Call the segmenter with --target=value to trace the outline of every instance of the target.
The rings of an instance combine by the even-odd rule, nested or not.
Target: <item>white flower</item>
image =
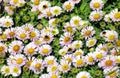
[[[77,49],[74,53],[73,55],[76,57],[77,56],[83,56],[84,55],[84,51],[80,49]]]
[[[112,22],[110,15],[111,14],[106,14],[104,17],[105,22]]]
[[[29,38],[32,40],[34,40],[38,38],[39,38],[40,34],[40,33],[37,29],[33,29],[29,34]]]
[[[54,63],[53,65],[47,67],[47,72],[50,72],[48,73],[53,72],[58,72],[58,63]]]
[[[90,65],[92,65],[96,62],[95,61],[93,53],[88,53],[85,57],[85,62]]]
[[[90,74],[91,73],[89,73],[85,71],[82,71],[78,73],[76,77],[77,78],[92,78]]]
[[[119,22],[120,20],[120,11],[119,13],[118,8],[115,9],[110,12],[110,18],[111,18],[113,22]]]
[[[94,10],[96,11],[92,11],[89,16],[89,19],[92,21],[100,21],[103,17],[104,13],[103,15],[103,11],[98,11]]]
[[[96,44],[97,40],[96,38],[89,38],[86,42],[86,46],[88,47],[92,47]]]
[[[12,38],[16,37],[16,28],[11,28],[7,29],[4,31],[5,35],[6,33],[8,38]]]
[[[4,33],[0,35],[0,41],[6,41],[8,39],[8,35],[5,33]]]
[[[92,37],[95,33],[95,31],[93,27],[92,26],[88,26],[84,28],[81,30],[81,35],[86,39]]]
[[[4,53],[7,52],[8,49],[6,45],[0,42],[0,53]]]
[[[22,26],[21,28],[27,32],[28,32],[28,33],[34,29],[32,24],[28,23],[23,25]]]
[[[62,59],[65,59],[63,60],[70,62],[68,63],[72,63],[73,59],[74,58],[72,54],[67,54],[63,56]]]
[[[79,2],[82,0],[67,0],[70,1],[75,4],[81,3]]]
[[[15,12],[13,11],[15,7],[16,6],[7,5],[9,6],[5,6],[5,8],[6,12],[10,15],[11,15]]]
[[[76,28],[68,22],[66,24],[65,22],[64,28],[65,28],[64,32],[68,32],[72,33],[76,31]]]
[[[20,41],[16,41],[16,40],[12,42],[11,42],[9,46],[9,50],[8,48],[10,54],[15,54],[13,55],[21,53],[23,48],[24,47],[22,42]]]
[[[49,20],[49,26],[54,27],[58,26],[57,25],[57,18],[53,18]]]
[[[120,55],[118,56],[116,56],[116,63],[120,64]]]
[[[74,49],[78,49],[82,47],[83,45],[82,41],[80,40],[75,40],[77,41],[73,41],[72,45],[76,48]]]
[[[83,57],[78,56],[74,58],[73,61],[73,65],[76,67],[80,67],[84,66],[85,62],[84,57]]]
[[[55,29],[52,29],[51,33],[53,34],[51,35],[55,35],[59,34],[59,30],[57,28],[53,28]]]
[[[20,75],[21,73],[21,68],[20,68],[16,66],[11,66],[10,68],[12,76],[16,77]]]
[[[80,25],[81,18],[78,16],[73,16],[70,21],[70,24],[76,27]]]
[[[39,53],[44,56],[45,55],[50,55],[52,51],[52,47],[49,45],[46,44],[42,45],[39,49]]]
[[[90,8],[94,10],[101,10],[102,9],[104,5],[102,0],[91,0],[90,4]]]
[[[1,71],[2,74],[4,74],[4,76],[7,76],[11,74],[11,70],[9,66],[4,66],[6,65],[2,66]]]
[[[49,75],[47,74],[40,74],[42,75],[38,78],[49,78]]]
[[[38,6],[39,5],[41,1],[39,0],[31,0],[31,1],[34,6]]]
[[[59,55],[63,56],[67,53],[67,49],[63,48],[64,49],[61,49],[58,51]]]
[[[53,17],[52,10],[53,9],[49,8],[47,9],[43,12],[43,13],[45,17],[50,19],[51,18]]]
[[[44,62],[46,66],[49,66],[54,64],[55,62],[56,64],[57,59],[53,56],[47,56],[46,58],[45,56]]]
[[[53,72],[55,73],[51,72],[53,73],[50,72],[49,74],[49,78],[61,78],[58,72]]]
[[[72,11],[74,8],[74,3],[71,2],[71,1],[68,1],[64,2],[62,6],[65,11],[66,9],[67,13],[68,11]]]
[[[75,48],[72,44],[69,44],[63,47],[64,48],[67,50],[67,53],[74,53],[72,52],[76,49]]]
[[[104,44],[100,44],[96,47],[96,51],[99,51],[97,52],[101,51],[108,52],[108,47]]]
[[[50,12],[52,12],[53,16],[57,16],[61,14],[62,12],[62,8],[58,6],[51,7],[52,11]]]

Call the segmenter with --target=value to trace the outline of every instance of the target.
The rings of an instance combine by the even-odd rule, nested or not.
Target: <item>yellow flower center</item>
[[[38,62],[35,66],[35,69],[40,69],[42,65],[39,63]]]
[[[2,34],[0,37],[2,38],[0,39],[4,39],[2,40],[7,39],[7,35],[6,34]]]
[[[13,67],[13,72],[16,73],[18,73],[19,70],[16,66],[14,69]]]
[[[5,49],[3,46],[0,46],[0,53],[2,53]]]
[[[101,59],[103,57],[102,53],[100,53],[96,55],[96,58]]]
[[[89,56],[88,59],[89,62],[94,62],[94,60],[92,56]]]
[[[9,36],[12,37],[15,35],[15,32],[11,32],[13,31],[9,32]]]
[[[65,37],[64,40],[65,43],[69,42],[71,39],[70,37]]]
[[[72,62],[72,58],[67,58],[65,59],[69,62]]]
[[[48,60],[47,63],[49,65],[53,64],[54,62],[54,60]]]
[[[39,5],[40,0],[36,0],[32,3],[35,5]]]
[[[99,2],[95,2],[93,5],[94,8],[99,8],[100,7],[100,3]]]
[[[24,33],[21,33],[20,36],[20,38],[24,39],[25,38],[28,36]]]
[[[74,24],[77,25],[79,25],[79,20],[75,19],[77,20],[74,20]]]
[[[89,42],[89,46],[90,44],[91,46],[95,44],[95,41],[94,40],[90,40]]]
[[[33,54],[35,52],[34,48],[29,48],[28,51],[29,54]]]
[[[114,34],[110,34],[112,35],[109,35],[108,40],[114,40],[115,39],[115,35]]]
[[[5,68],[4,72],[6,73],[10,73],[10,68]]]
[[[79,52],[75,52],[75,56],[83,55],[82,54],[82,53],[78,51]]]
[[[78,65],[82,65],[83,64],[83,60],[81,59],[80,59],[76,61],[77,66]]]
[[[48,54],[49,53],[49,49],[45,48],[42,50],[43,55],[44,54]]]
[[[30,36],[31,38],[35,38],[36,37],[36,33],[34,32],[30,32]]]
[[[19,58],[15,61],[17,61],[17,64],[22,64],[23,63],[23,59],[21,58]]]
[[[27,61],[26,66],[29,67],[30,67],[30,66],[33,61],[32,60],[28,60],[30,61]]]
[[[107,51],[106,47],[99,48],[102,49],[100,50]]]
[[[52,13],[50,11],[45,14],[49,17],[52,16]]]
[[[74,46],[77,48],[80,48],[81,45],[78,43]]]
[[[80,77],[82,78],[86,78],[88,77],[84,75],[82,76]]]
[[[18,45],[14,45],[13,48],[14,51],[17,52],[20,50],[20,46]]]
[[[11,22],[7,21],[6,23],[5,21],[5,24],[8,28],[11,24]]]
[[[85,33],[86,36],[90,36],[92,32],[90,30],[86,30]]]
[[[54,74],[50,77],[53,78],[58,78],[57,75]]]
[[[57,9],[55,9],[54,12],[55,14],[59,14],[60,11]]]
[[[73,7],[69,4],[68,4],[64,7],[68,10],[69,10]]]
[[[114,14],[114,18],[117,19],[119,19],[120,17],[120,12],[118,12]]]
[[[62,67],[63,70],[68,70],[69,69],[69,65],[68,64],[64,64]]]
[[[51,70],[53,71],[57,70],[57,66],[52,66]]]
[[[13,3],[16,4],[20,1],[18,0],[13,0]]]
[[[117,57],[116,62],[120,63],[120,58],[118,58]]]
[[[113,61],[111,60],[106,60],[105,63],[106,66],[112,66],[113,65]]]
[[[117,74],[115,70],[114,73],[113,71],[110,75],[109,74],[110,78],[112,78],[116,77]]]
[[[66,27],[66,30],[69,32],[73,31],[72,30],[72,28],[73,27],[70,26]]]
[[[115,42],[118,47],[120,47],[120,40],[119,40]]]
[[[35,44],[40,45],[41,43],[41,41],[40,40],[37,40],[36,39]]]
[[[100,18],[100,14],[94,14],[93,18],[95,19],[99,19]]]
[[[29,27],[25,27],[24,30],[26,31],[30,31],[30,28]]]

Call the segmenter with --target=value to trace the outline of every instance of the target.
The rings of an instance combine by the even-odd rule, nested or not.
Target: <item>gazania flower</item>
[[[101,51],[108,52],[108,47],[104,44],[100,44],[96,47],[96,51],[99,51],[97,52]]]
[[[8,38],[12,38],[16,37],[16,28],[11,28],[7,29],[4,31],[5,35],[6,33]]]
[[[76,67],[80,67],[84,66],[85,62],[84,57],[76,56],[78,57],[75,57],[73,61],[73,65]]]
[[[48,73],[53,72],[58,72],[59,68],[58,70],[58,63],[57,62],[55,63],[54,64],[47,67],[47,72],[50,72]]]
[[[64,1],[62,8],[63,6],[63,9],[67,11],[68,13],[68,11],[72,11],[74,8],[74,3],[73,3],[70,1],[66,1],[65,3]]]
[[[86,42],[86,46],[89,47],[91,47],[95,45],[97,41],[97,39],[93,38],[89,38]]]
[[[95,61],[93,53],[88,53],[85,57],[85,62],[90,65],[92,65],[96,62]]]
[[[17,54],[21,53],[23,48],[24,47],[22,42],[20,41],[15,41],[11,42],[11,44],[9,46],[9,53],[14,54],[14,55]]]
[[[30,69],[34,71],[35,74],[39,74],[40,72],[41,71],[42,71],[44,67],[43,66],[43,62],[42,64],[43,60],[41,59],[37,59],[33,61],[30,66]]]
[[[95,33],[95,31],[93,27],[92,26],[88,26],[86,27],[81,30],[81,33],[85,39],[92,37]]]
[[[91,0],[90,4],[90,8],[94,10],[101,10],[102,9],[104,5],[102,0]]]
[[[11,66],[10,68],[12,76],[16,77],[20,75],[21,73],[21,68],[16,66]]]
[[[76,48],[74,49],[78,49],[82,47],[83,45],[82,41],[81,40],[77,40],[72,43],[72,45]]]
[[[116,64],[116,60],[115,56],[111,56],[110,55],[106,56],[103,60],[98,63],[98,66],[104,68],[111,68],[115,66]]]
[[[2,66],[1,71],[2,74],[4,74],[4,76],[7,76],[11,74],[11,70],[9,66],[4,66],[6,65]]]
[[[117,8],[113,10],[112,10],[110,14],[110,18],[113,20],[111,21],[118,22],[120,21],[120,13]]]
[[[46,66],[49,66],[54,64],[55,62],[56,64],[57,59],[53,56],[47,56],[46,58],[45,56],[44,62]]]
[[[113,42],[117,40],[118,38],[118,33],[117,32],[113,30],[109,30],[106,34],[105,36],[105,40],[109,42]]]
[[[82,0],[68,0],[71,2],[75,4],[81,3],[79,2]]]
[[[61,58],[60,63],[59,70],[64,73],[69,71],[71,68],[71,63],[69,63],[69,62],[62,59]]]
[[[85,71],[82,71],[78,73],[76,77],[77,78],[92,78],[90,74],[91,73],[89,73]]]
[[[89,16],[90,20],[93,21],[100,21],[103,17],[103,11],[92,11]]]
[[[24,51],[25,54],[29,56],[31,56],[37,53],[38,49],[37,46],[32,43],[29,43],[29,44],[25,46]]]
[[[49,55],[52,51],[52,49],[50,45],[44,44],[46,45],[42,45],[39,49],[39,53],[44,56],[45,55]]]
[[[65,34],[60,37],[60,42],[61,46],[62,46],[70,44],[73,39],[72,35],[70,33],[66,32],[67,33],[63,33]]]
[[[57,16],[61,14],[62,10],[62,8],[58,6],[51,7],[52,11],[51,11],[53,15],[53,16]]]
[[[83,56],[84,52],[83,50],[79,49],[77,49],[74,53],[73,55],[76,57],[77,56]]]
[[[43,12],[47,9],[51,7],[51,6],[50,2],[46,1],[41,1],[39,5],[39,9],[38,7],[39,11]]]
[[[7,46],[5,44],[1,43],[0,44],[0,53],[3,53],[7,52]]]
[[[76,27],[80,25],[81,18],[78,16],[73,16],[70,21],[70,24]]]

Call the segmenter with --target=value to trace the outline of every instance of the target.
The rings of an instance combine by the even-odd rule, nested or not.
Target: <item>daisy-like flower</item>
[[[63,56],[67,54],[67,49],[65,48],[63,48],[58,51],[59,55]]]
[[[103,8],[104,4],[102,0],[91,0],[90,4],[90,8],[94,10],[101,10]]]
[[[109,42],[113,42],[117,40],[118,38],[118,33],[117,32],[113,30],[108,30],[110,31],[107,31],[105,36],[105,40]]]
[[[116,63],[120,64],[120,55],[118,56],[116,56]]]
[[[85,62],[84,57],[76,56],[78,57],[75,57],[73,61],[73,65],[76,67],[80,67],[84,66]]]
[[[110,15],[111,14],[106,14],[104,17],[104,21],[107,22],[112,22]]]
[[[90,65],[92,65],[96,62],[95,61],[93,53],[88,53],[85,57],[85,62]]]
[[[92,78],[90,74],[91,73],[89,73],[85,71],[82,71],[78,73],[76,77],[77,78]]]
[[[57,35],[59,32],[58,28],[53,28],[51,32],[52,34],[53,35]]]
[[[68,22],[66,24],[65,22],[64,28],[65,28],[64,32],[68,32],[72,33],[75,32],[76,28]]]
[[[55,73],[49,73],[49,78],[60,78],[61,77],[58,72],[53,72]]]
[[[2,66],[1,71],[2,74],[4,74],[4,76],[7,76],[11,74],[11,71],[10,66],[4,66],[6,65]]]
[[[51,19],[49,18],[53,17],[52,10],[53,9],[49,8],[47,9],[46,9],[43,13],[45,17]]]
[[[47,9],[51,7],[51,5],[49,1],[41,1],[38,8],[39,10],[39,11],[43,12]]]
[[[54,27],[58,26],[57,25],[57,18],[53,18],[49,20],[49,26]]]
[[[64,60],[69,62],[70,64],[72,62],[74,57],[73,56],[72,54],[67,54],[63,56],[62,59],[64,59]]]
[[[25,67],[29,68],[30,70],[31,63],[35,60],[37,59],[34,57],[28,57],[26,62]]]
[[[75,4],[77,4],[82,0],[68,0],[71,2]]]
[[[0,53],[3,53],[7,52],[7,46],[5,44],[1,43],[0,44]]]
[[[59,70],[64,73],[69,71],[71,68],[71,63],[68,63],[70,62],[63,60],[65,59],[61,59],[60,61]]]
[[[49,26],[50,27],[43,28],[41,31],[41,33],[51,33],[51,32],[53,28]]]
[[[83,45],[82,41],[81,40],[77,40],[73,42],[72,45],[75,46],[75,49],[78,49],[82,47]]]
[[[31,0],[31,1],[34,6],[38,6],[39,5],[41,1],[39,0]]]
[[[76,27],[80,25],[81,19],[79,16],[73,16],[70,21],[70,24]]]
[[[96,11],[92,11],[89,16],[89,19],[92,21],[100,21],[103,17],[104,13],[103,15],[103,11],[98,11],[94,10]]]
[[[115,66],[116,64],[116,60],[115,56],[106,55],[108,56],[104,57],[105,58],[101,60],[98,64],[99,67],[104,68],[111,68]]]
[[[16,28],[11,28],[7,29],[4,31],[5,35],[6,33],[8,38],[12,38],[16,37]]]
[[[20,7],[24,5],[25,3],[25,1],[23,0],[10,0],[10,4],[14,6]]]
[[[88,26],[84,28],[81,30],[81,35],[86,39],[92,37],[95,33],[95,31],[93,27],[92,26]]]
[[[112,48],[110,51],[111,55],[115,56],[119,56],[118,55],[119,50],[116,48]]]
[[[83,56],[84,55],[84,51],[80,49],[77,49],[74,53],[73,55],[76,57],[77,56]]]
[[[66,32],[67,33],[63,33],[65,34],[60,37],[60,42],[61,46],[62,46],[70,44],[73,39],[72,35],[70,33]]]
[[[8,49],[10,54],[15,54],[13,55],[21,53],[23,48],[24,47],[22,42],[20,41],[14,40],[16,41],[11,42],[10,46],[9,44],[9,49]]]
[[[54,64],[55,62],[56,64],[57,59],[53,56],[47,56],[46,58],[45,56],[44,62],[46,66],[49,66]]]
[[[86,46],[89,47],[91,47],[95,45],[97,41],[97,39],[95,38],[89,38],[86,42]]]
[[[120,11],[119,13],[118,8],[117,8],[113,10],[112,10],[110,14],[110,18],[111,18],[113,22],[119,22],[120,20]]]
[[[97,51],[93,53],[95,60],[98,61],[102,60],[106,55],[106,54],[108,54],[103,51],[98,51],[97,53]]]
[[[88,26],[89,22],[87,21],[81,20],[80,25],[76,28],[79,30],[80,30],[85,27]]]
[[[10,5],[11,6],[5,6],[5,9],[8,14],[11,15],[15,12],[13,11],[15,7]]]
[[[51,7],[52,11],[50,12],[52,12],[53,16],[57,16],[61,14],[62,12],[62,8],[58,6]]]
[[[102,30],[104,31],[100,32],[100,37],[105,37],[106,33],[110,31],[108,30]]]
[[[0,41],[6,41],[8,39],[8,35],[5,33],[4,33],[0,35]]]
[[[48,73],[53,72],[58,72],[59,68],[58,70],[58,63],[57,62],[52,65],[47,67],[47,72],[50,72]]]
[[[34,29],[32,24],[28,23],[24,25],[23,24],[21,28],[27,32],[29,33],[30,32]]]
[[[44,67],[43,64],[43,60],[41,59],[37,59],[33,61],[30,66],[30,69],[33,70],[35,74],[39,74],[40,72],[41,71],[42,71]]]
[[[40,34],[40,33],[37,29],[33,29],[29,34],[29,38],[32,40],[34,40],[38,38],[39,38]]]
[[[12,63],[12,65],[20,67],[24,65],[25,65],[26,61],[26,57],[25,56],[21,54],[16,54],[18,55],[14,55],[13,58],[10,58]]]
[[[42,33],[41,36],[43,43],[51,43],[53,39],[53,37],[52,33]]]
[[[37,46],[32,43],[29,43],[29,44],[25,46],[24,51],[25,54],[29,56],[35,55],[36,54],[38,50]]]
[[[67,51],[67,53],[74,53],[72,52],[76,49],[75,48],[72,44],[67,44],[69,45],[62,47],[65,48]]]
[[[49,45],[46,44],[42,45],[39,49],[39,53],[44,56],[45,55],[50,55],[52,51],[52,47]]]
[[[104,44],[100,44],[96,47],[96,51],[99,51],[97,52],[101,51],[108,52],[108,47]]]
[[[65,11],[66,9],[67,13],[68,11],[72,11],[74,8],[74,3],[71,2],[71,1],[68,1],[64,2],[62,6]]]
[[[29,38],[29,33],[22,29],[22,28],[18,28],[20,29],[18,30],[16,36],[17,34],[17,38],[20,40],[24,40],[23,41]]]
[[[10,68],[12,76],[16,77],[20,75],[21,73],[21,68],[16,66],[10,66]]]
[[[43,44],[42,39],[43,38],[39,38],[33,41],[33,43],[37,46],[39,46]]]
[[[38,19],[41,19],[46,16],[41,12],[39,12],[38,17]]]
[[[12,26],[13,25],[14,25],[13,19],[11,17],[7,16],[6,17],[2,17],[1,19],[3,28],[4,27],[8,27],[7,28]]]
[[[49,78],[49,75],[47,74],[43,74],[38,78]]]

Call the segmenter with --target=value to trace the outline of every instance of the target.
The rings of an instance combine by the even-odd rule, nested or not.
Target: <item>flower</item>
[[[58,72],[54,72],[56,73],[49,73],[49,78],[60,78],[60,76]]]
[[[77,49],[74,53],[73,55],[76,57],[77,56],[83,56],[84,52],[83,50],[79,49]]]
[[[10,66],[4,66],[6,65],[2,66],[1,71],[2,74],[4,74],[4,76],[7,76],[11,74],[11,71]]]
[[[58,26],[57,25],[57,18],[51,18],[53,19],[49,19],[49,26],[54,27]]]
[[[107,22],[112,22],[110,15],[111,14],[106,14],[104,17],[104,21]]]
[[[53,72],[58,72],[59,68],[58,70],[58,63],[57,62],[52,65],[47,67],[47,72],[50,72],[48,73]]]
[[[97,52],[101,51],[108,52],[108,49],[107,45],[103,44],[99,44],[96,48],[96,51],[99,51]]]
[[[76,77],[77,78],[92,78],[90,74],[89,73],[85,71],[82,71],[78,73]]]
[[[85,62],[84,57],[76,56],[78,57],[75,57],[73,61],[73,65],[76,67],[80,67],[84,66]]]
[[[77,4],[82,0],[67,0],[75,4]]]
[[[96,64],[95,63],[95,61],[93,53],[88,53],[85,57],[85,62],[90,65]]]
[[[73,56],[72,54],[67,54],[63,56],[62,59],[64,59],[64,60],[69,62],[70,64],[72,62],[74,57]]]
[[[68,22],[66,24],[65,22],[64,28],[64,32],[67,32],[72,33],[76,31],[76,28]]]
[[[39,38],[40,34],[40,33],[37,29],[33,29],[29,34],[29,38],[32,40],[34,40],[38,38]]]
[[[94,10],[101,10],[103,8],[104,4],[102,0],[91,0],[90,4],[90,8]]]
[[[59,55],[63,56],[67,53],[67,49],[65,48],[63,48],[58,51]]]
[[[81,18],[78,16],[73,16],[70,21],[70,24],[76,27],[80,25]]]
[[[4,34],[6,34],[8,38],[15,38],[16,36],[16,28],[9,28],[10,29],[6,29],[4,32]]]
[[[53,17],[52,10],[53,9],[49,8],[47,9],[43,12],[43,13],[45,17],[50,19],[51,18]]]
[[[52,12],[53,16],[57,16],[61,14],[62,12],[62,8],[58,6],[51,7],[52,11],[50,12]]]
[[[77,49],[78,49],[82,47],[83,45],[82,41],[81,40],[77,40],[72,43],[76,50]]]
[[[65,11],[66,9],[67,13],[68,11],[72,11],[74,8],[74,3],[71,2],[71,1],[68,1],[64,2],[62,6]]]
[[[21,68],[16,66],[11,66],[10,68],[12,76],[16,77],[20,75],[21,73]]]
[[[91,47],[95,45],[97,41],[97,39],[95,38],[89,38],[86,42],[86,46],[89,47]]]
[[[4,53],[7,52],[8,49],[6,45],[2,43],[0,43],[0,53]]]
[[[49,66],[55,64],[57,60],[54,56],[47,56],[46,58],[45,56],[44,62],[46,66]]]

